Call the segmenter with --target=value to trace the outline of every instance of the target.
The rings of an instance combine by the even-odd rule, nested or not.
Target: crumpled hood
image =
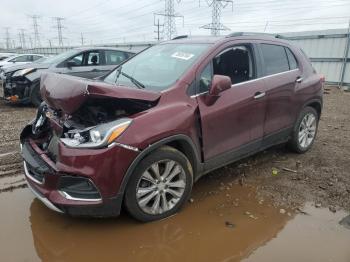
[[[26,63],[28,64],[24,64],[9,66],[9,67],[7,66],[3,68],[5,72],[5,73],[12,72],[28,68],[42,69],[46,69],[50,67],[51,64],[39,63]]]
[[[66,75],[51,73],[43,73],[41,77],[41,95],[43,99],[48,105],[49,107],[60,110],[68,114],[71,114],[78,110],[83,103],[90,97],[103,98],[130,99],[148,101],[152,102],[158,100],[161,94],[156,92],[148,91],[140,89],[113,85],[99,80],[92,80]]]

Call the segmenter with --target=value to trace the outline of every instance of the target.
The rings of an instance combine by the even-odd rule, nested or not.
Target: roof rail
[[[278,34],[263,33],[259,32],[233,32],[235,33],[231,33],[226,36],[226,37],[230,37],[247,36],[255,36],[253,35],[268,36],[278,38],[283,38],[283,36]]]
[[[175,40],[184,38],[188,38],[188,35],[179,35],[181,36],[177,36],[171,39],[171,40]]]

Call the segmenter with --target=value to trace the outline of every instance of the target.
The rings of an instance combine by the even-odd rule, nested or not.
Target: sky
[[[52,17],[63,17],[62,25],[63,43],[68,46],[80,45],[83,37],[84,45],[148,41],[154,41],[157,36],[155,22],[159,21],[162,25],[165,18],[153,13],[164,13],[165,5],[165,0],[129,0],[125,1],[117,0],[16,0],[12,1],[0,0],[0,47],[4,47],[6,40],[6,27],[8,27],[12,45],[20,46],[19,30],[24,29],[26,45],[30,48],[30,39],[34,40],[33,22],[30,15],[39,15],[38,24],[41,46],[58,46],[57,25]],[[220,20],[229,30],[221,31],[221,35],[239,31],[261,32],[274,33],[330,29],[335,28],[347,28],[350,20],[350,0],[232,0],[227,0],[226,6],[222,6]],[[210,31],[200,27],[212,23],[212,0],[174,0],[175,13],[184,17],[176,17],[176,35],[209,35]]]

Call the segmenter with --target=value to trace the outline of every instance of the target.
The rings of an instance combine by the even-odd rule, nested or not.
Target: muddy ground
[[[284,146],[277,146],[246,159],[215,171],[203,178],[195,185],[191,200],[179,214],[167,220],[144,225],[135,222],[124,214],[117,220],[94,220],[90,221],[75,219],[59,215],[49,210],[31,195],[24,181],[18,138],[21,129],[35,114],[35,109],[28,106],[9,106],[0,100],[0,209],[2,214],[0,221],[0,252],[7,261],[93,261],[97,259],[104,261],[119,257],[123,261],[142,261],[146,255],[153,261],[238,261],[245,258],[250,261],[286,261],[286,253],[292,261],[350,261],[348,245],[350,241],[350,231],[337,223],[350,212],[350,94],[337,89],[328,87],[325,96],[325,103],[317,138],[313,147],[308,153],[301,155],[292,153]],[[99,238],[99,245],[91,245]],[[90,253],[86,248],[97,251]],[[19,246],[23,253],[17,252]],[[315,244],[310,248],[311,241]]]

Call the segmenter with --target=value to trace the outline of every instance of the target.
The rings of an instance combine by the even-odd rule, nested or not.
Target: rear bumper
[[[119,187],[125,173],[125,171],[136,156],[135,152],[114,146],[115,147],[98,150],[92,152],[67,148],[59,143],[58,158],[55,162],[50,159],[49,155],[39,149],[31,138],[22,142],[22,155],[24,162],[25,177],[29,187],[37,198],[46,205],[50,209],[60,213],[65,213],[74,216],[107,217],[119,215],[123,198],[123,192],[119,192]],[[98,191],[99,197],[97,198],[76,197],[73,195],[69,195],[69,191],[62,189],[62,182],[66,177],[81,179],[89,182]]]

